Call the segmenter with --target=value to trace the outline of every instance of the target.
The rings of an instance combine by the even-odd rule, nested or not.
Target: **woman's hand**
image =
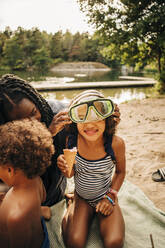
[[[121,116],[118,105],[116,104],[114,104],[114,112],[112,116],[113,116],[116,123],[118,125],[120,121],[120,114]]]
[[[49,127],[50,128],[48,128],[52,135],[53,136],[54,136],[59,132],[66,126],[64,125],[71,124],[72,122],[69,117],[68,114],[68,112],[66,111],[60,111],[59,113],[54,116],[52,121]]]
[[[110,203],[108,199],[104,198],[101,200],[100,200],[96,206],[96,212],[100,212],[102,214],[106,216],[110,215],[113,211],[114,206]]]

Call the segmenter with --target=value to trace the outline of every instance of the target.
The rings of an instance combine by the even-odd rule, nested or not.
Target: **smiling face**
[[[86,140],[90,141],[94,141],[98,140],[98,139],[103,137],[103,134],[105,130],[105,120],[102,120],[93,122],[85,123],[77,123],[77,127],[79,134],[85,138]]]
[[[11,111],[5,111],[7,112],[6,114],[8,121],[17,120],[25,118],[33,118],[39,120],[37,121],[41,121],[41,114],[35,104],[27,98],[23,98],[19,103],[14,106],[13,107]]]

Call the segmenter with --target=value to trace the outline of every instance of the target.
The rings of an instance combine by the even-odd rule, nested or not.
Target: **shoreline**
[[[56,83],[52,82],[50,83],[46,81],[34,82],[29,83],[38,91],[42,91],[45,92],[55,90],[60,90],[79,89],[85,89],[102,88],[100,89],[107,88],[122,88],[141,87],[148,87],[152,86],[157,82],[151,79],[150,80],[146,80],[142,81],[138,80],[139,81],[134,80],[126,81],[112,81],[94,82],[86,82],[80,83],[82,82],[62,83]]]

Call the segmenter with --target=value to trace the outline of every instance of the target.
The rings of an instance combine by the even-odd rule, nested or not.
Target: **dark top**
[[[62,152],[63,154],[63,148],[65,148],[66,137],[66,133],[65,130],[63,130],[57,134],[53,139],[54,139],[55,153],[53,157],[52,158],[52,162],[51,166],[48,167],[46,171],[41,177],[45,187],[47,194],[46,201],[41,205],[51,206],[63,199],[66,187],[66,179],[63,175],[59,168],[57,166],[57,158]],[[52,109],[54,114],[56,114],[66,106],[62,103],[56,100],[55,101],[51,100],[51,104],[49,103],[49,99],[47,101],[50,105]]]

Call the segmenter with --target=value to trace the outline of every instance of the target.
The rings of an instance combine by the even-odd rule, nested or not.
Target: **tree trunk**
[[[158,51],[158,70],[160,74],[161,72],[161,48],[159,46]]]

